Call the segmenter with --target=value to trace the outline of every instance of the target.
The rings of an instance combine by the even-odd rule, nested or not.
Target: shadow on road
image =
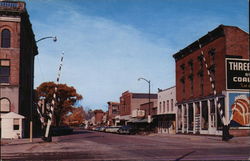
[[[179,161],[189,155],[195,152],[196,151],[192,151],[188,153],[183,155],[183,156],[180,157],[175,160],[175,161]]]
[[[83,130],[76,130],[74,129],[73,133],[70,135],[74,134],[72,135],[79,134],[85,134],[92,133],[94,132]]]

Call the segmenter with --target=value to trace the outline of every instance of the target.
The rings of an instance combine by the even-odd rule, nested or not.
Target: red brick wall
[[[249,35],[245,32],[244,32],[240,29],[236,27],[231,27],[233,28],[225,28],[226,40],[226,53],[229,55],[239,55],[243,57],[243,59],[249,59]]]
[[[115,116],[119,115],[119,108],[120,104],[116,102],[108,102],[108,120],[109,120],[111,125],[113,125],[112,122],[113,119],[115,119]],[[116,114],[113,113],[113,110],[116,109],[118,110]]]
[[[97,124],[101,124],[102,123],[103,115],[104,117],[104,113],[105,112],[101,111],[97,110],[99,111],[94,111],[95,117],[95,123]]]
[[[157,110],[156,109],[158,108],[153,108],[156,106],[157,102],[156,101],[154,102],[150,102],[150,115],[152,116],[157,114]],[[142,104],[140,107],[140,109],[145,111],[145,117],[147,117],[149,113],[149,107],[148,103],[144,103],[146,104]]]
[[[215,50],[215,85],[217,93],[219,94],[226,89],[225,64],[225,59],[226,55],[243,56],[241,57],[249,59],[249,54],[248,34],[244,32],[238,28],[232,27],[224,27],[225,31],[225,36],[217,39],[202,47],[202,50],[207,61],[209,67],[211,63],[211,57],[208,53],[213,47]],[[204,62],[203,68],[204,77],[203,75],[204,82],[204,92],[202,95],[200,85],[201,81],[197,73],[200,67],[200,64],[197,58],[201,53],[201,49],[199,49],[176,61],[176,90],[177,102],[181,102],[187,100],[208,96],[213,94],[212,92],[211,83],[210,83],[206,68]],[[192,59],[193,61],[193,77],[194,85],[193,96],[191,93],[191,81],[187,78],[190,73],[190,67],[187,62]],[[185,79],[185,96],[183,96],[183,86],[180,80],[183,76],[181,66],[183,64],[185,64],[185,75],[184,73]]]
[[[120,114],[121,116],[126,115],[130,115],[131,113],[131,105],[132,93],[130,93],[127,91],[125,92],[124,92],[120,98]]]
[[[10,22],[0,21],[0,33],[2,33],[2,30],[5,29],[9,29],[11,33],[11,47],[9,48],[1,48],[0,46],[0,59],[9,59],[10,61],[10,70],[11,68],[10,75],[10,85],[19,85],[19,76],[20,56],[20,41],[19,43],[20,37],[20,23],[18,22]],[[1,43],[1,38],[0,40],[0,45]]]

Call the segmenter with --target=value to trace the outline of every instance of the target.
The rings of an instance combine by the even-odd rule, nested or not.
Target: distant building
[[[175,134],[177,130],[176,131],[177,116],[176,97],[176,88],[175,86],[167,89],[161,90],[158,91],[158,97],[157,116],[157,124],[158,122],[157,128],[157,132],[160,133],[164,133]]]
[[[178,110],[178,132],[183,133],[201,134],[222,135],[222,126],[223,126],[221,117],[226,120],[226,124],[229,120],[231,127],[230,133],[236,135],[249,135],[250,133],[249,113],[250,109],[249,102],[249,91],[250,87],[249,74],[249,34],[237,27],[220,25],[220,26],[173,55],[176,63],[176,95]],[[221,104],[222,117],[217,107],[216,96]],[[215,84],[216,95],[215,95],[211,84]],[[207,64],[205,64],[201,52],[203,51]],[[208,74],[208,71],[211,76],[211,80]]]
[[[104,112],[101,110],[94,110],[94,117],[95,125],[102,125],[103,123]]]
[[[120,125],[124,125],[128,123],[127,122],[131,120],[133,112],[134,113],[139,114],[144,110],[140,109],[141,105],[144,107],[146,106],[141,104],[149,103],[149,94],[145,93],[134,93],[127,91],[121,94],[123,95],[120,98],[120,116],[117,116],[116,119],[118,119]],[[155,102],[157,102],[157,94],[150,94],[150,103]],[[139,117],[145,117],[145,114],[142,116]],[[147,118],[145,121],[147,122]],[[143,112],[145,113],[145,111]],[[134,117],[136,117],[135,115]]]
[[[29,124],[31,113],[33,96],[34,68],[34,58],[38,53],[35,38],[29,18],[29,16],[25,6],[25,2],[15,1],[0,1],[0,99],[1,127],[6,128],[11,128],[14,133],[22,128],[21,133],[25,132],[24,135],[18,135],[28,137],[29,133]],[[12,118],[15,125],[13,126],[9,125],[2,125],[7,123],[4,119],[11,116],[18,118]],[[24,119],[24,126],[22,127],[21,122],[15,119]],[[6,136],[6,135],[2,133],[2,136]],[[13,137],[13,134],[8,136]]]
[[[115,117],[119,115],[120,113],[120,103],[116,102],[113,102],[109,101],[108,104],[108,125],[112,126],[115,125],[116,125],[116,121]]]
[[[149,104],[148,102],[140,105],[140,110],[143,110],[144,112],[144,117],[148,117],[149,115],[153,116],[157,114],[157,99],[155,99],[151,101],[150,102]]]

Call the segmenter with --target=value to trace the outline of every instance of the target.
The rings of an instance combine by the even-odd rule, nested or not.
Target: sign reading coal
[[[225,60],[227,61],[226,62],[227,82],[227,89],[250,89],[250,64],[249,60],[243,59],[234,59],[229,58]]]

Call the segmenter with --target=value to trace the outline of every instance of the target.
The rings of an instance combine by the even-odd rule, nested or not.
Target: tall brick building
[[[26,5],[24,2],[16,1],[18,2],[10,1],[0,1],[0,68],[0,104],[1,114],[5,114],[11,112],[19,114],[25,117],[24,127],[25,131],[25,136],[28,136],[30,116],[32,105],[34,74],[34,58],[38,53],[35,39],[28,13],[25,6]]]
[[[239,60],[244,60],[249,67],[249,34],[237,27],[220,25],[215,29],[173,55],[176,63],[176,95],[178,110],[178,132],[185,133],[195,133],[204,134],[221,135],[222,123],[215,101],[215,97],[218,97],[223,109],[224,116],[226,120],[230,120],[232,113],[232,103],[230,104],[231,99],[236,99],[234,98],[230,98],[230,94],[245,95],[248,100],[248,106],[249,106],[249,82],[244,82],[248,88],[243,87],[235,89],[230,89],[226,86],[228,79],[226,61],[228,59]],[[231,128],[231,132],[236,133],[232,130],[249,132],[249,122],[240,127]],[[214,92],[211,86],[211,82],[215,83],[216,96],[214,96]],[[207,69],[203,60],[202,51],[207,62]],[[210,79],[208,72],[209,71],[212,79]],[[249,112],[243,115],[249,116]],[[246,110],[250,108],[246,106]],[[245,72],[249,72],[249,70]]]
[[[102,125],[103,123],[103,118],[105,113],[101,110],[96,110],[94,111],[95,125]]]
[[[149,101],[149,94],[145,93],[133,93],[128,91],[124,91],[126,92],[123,92],[121,97],[120,98],[120,104],[119,108],[120,110],[120,114],[119,121],[120,119],[120,124],[124,125],[125,124],[130,120],[134,112],[135,113],[136,112],[137,114],[134,115],[136,115],[139,113],[137,112],[141,112],[141,110],[145,110],[146,115],[147,114],[149,113],[149,109],[145,107],[149,107],[148,105]],[[150,113],[153,114],[155,110],[156,112],[157,100],[157,94],[150,94],[150,109]],[[145,113],[144,115],[144,117],[146,117]]]
[[[108,125],[115,125],[115,117],[119,115],[120,114],[120,110],[119,106],[120,108],[120,103],[116,102],[109,101],[108,103],[107,101],[108,105]]]

